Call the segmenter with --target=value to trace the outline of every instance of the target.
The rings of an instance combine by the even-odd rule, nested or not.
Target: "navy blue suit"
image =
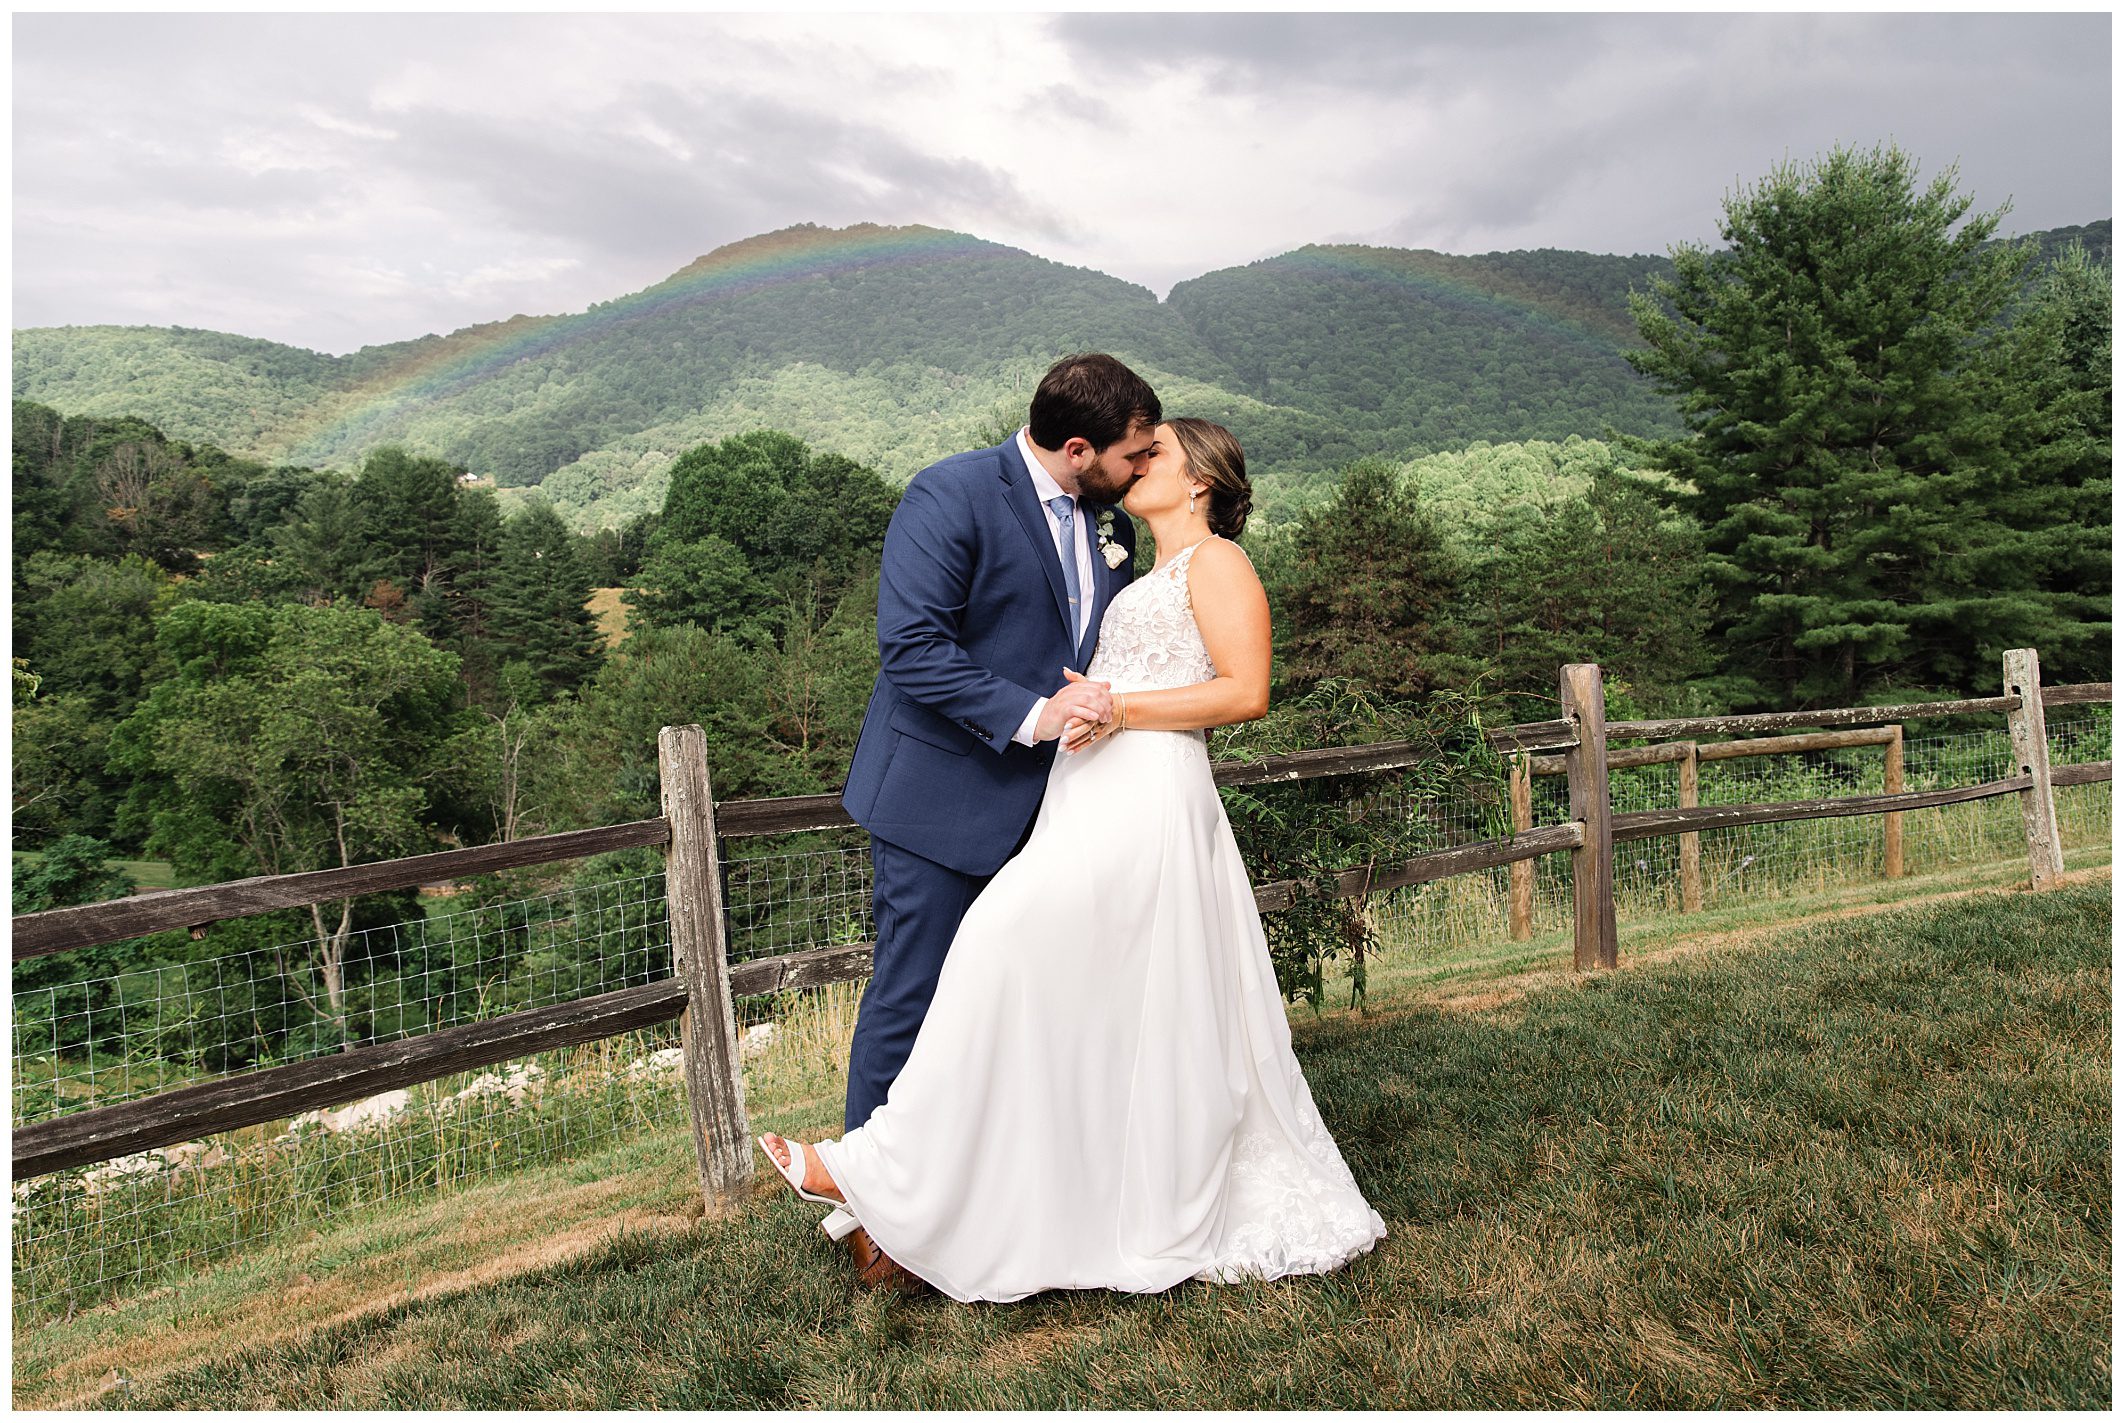
[[[1074,637],[1057,546],[1014,436],[997,447],[951,456],[914,476],[891,519],[883,550],[877,621],[881,666],[848,775],[842,805],[871,834],[877,938],[873,974],[859,1010],[849,1069],[847,1128],[858,1128],[883,1101],[914,1043],[958,922],[980,889],[1022,843],[1036,814],[1057,742],[1023,746],[1011,739],[1036,700],[1063,687],[1063,667],[1086,670],[1107,603],[1132,578],[1133,526],[1117,509],[1110,538],[1132,556],[1111,570],[1096,548],[1100,505],[1079,501],[1092,556],[1091,617],[1082,642]]]

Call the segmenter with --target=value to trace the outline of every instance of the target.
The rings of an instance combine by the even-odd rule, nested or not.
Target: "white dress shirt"
[[[1077,610],[1076,641],[1081,644],[1090,621],[1093,601],[1094,577],[1090,536],[1086,526],[1088,520],[1085,502],[1080,497],[1073,522],[1074,550],[1079,576],[1080,602]],[[1021,428],[1017,435],[1019,450],[1028,468],[1053,544],[1061,555],[1060,521],[1047,501],[1066,493],[1040,462],[1029,438],[1028,428]],[[1049,699],[1043,696],[1035,702],[1012,739],[1020,744],[1035,745],[1033,731]]]

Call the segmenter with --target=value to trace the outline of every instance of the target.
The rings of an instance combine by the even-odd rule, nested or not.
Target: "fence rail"
[[[1218,787],[1287,783],[1327,775],[1386,771],[1414,765],[1425,751],[1413,742],[1392,742],[1319,749],[1262,758],[1257,761],[1219,763],[1213,770]],[[721,802],[716,808],[717,831],[722,838],[763,836],[854,827],[855,822],[844,811],[838,793],[807,796]],[[1494,750],[1505,752],[1557,749],[1575,744],[1576,726],[1568,718],[1493,729],[1485,734]]]
[[[1882,814],[1983,799],[2030,790],[2033,778],[2022,775],[1971,786],[1912,792],[1832,797],[1784,802],[1652,810],[1622,813],[1612,817],[1613,838],[1619,841],[1745,825],[1841,816]]]
[[[456,878],[584,857],[614,850],[668,843],[667,821],[659,818],[366,864],[145,893],[124,899],[13,917],[13,961],[180,928],[199,931],[220,920],[443,882]]]
[[[393,1042],[242,1074],[14,1129],[13,1172],[18,1181],[223,1131],[235,1129],[551,1049],[578,1045],[680,1017],[687,1008],[686,984],[668,979],[545,1008],[524,1010]]]
[[[251,914],[641,846],[663,845],[675,972],[667,979],[147,1096],[14,1129],[14,1175],[20,1180],[340,1103],[365,1095],[677,1019],[703,1193],[711,1203],[728,1199],[752,1175],[733,999],[860,978],[870,971],[872,944],[831,945],[733,964],[728,961],[718,839],[839,828],[852,824],[834,795],[714,803],[699,727],[666,727],[659,738],[665,813],[656,819],[351,867],[160,892],[14,918],[15,960]],[[1343,872],[1334,893],[1349,898],[1505,865],[1514,869],[1513,933],[1522,928],[1518,875],[1542,854],[1572,855],[1574,964],[1582,969],[1616,965],[1612,852],[1616,842],[1680,835],[1687,850],[1702,830],[1825,817],[1881,815],[2015,794],[2022,797],[2034,886],[2044,888],[2061,874],[2051,789],[2110,780],[2109,760],[2050,768],[2043,735],[2043,707],[2110,701],[2109,683],[2041,688],[2032,649],[2005,654],[2007,696],[1887,706],[1606,723],[1598,666],[1572,663],[1559,671],[1560,718],[1488,731],[1489,745],[1514,757],[1515,834]],[[1899,773],[1902,719],[2007,712],[2020,773],[1975,785],[1923,791],[1862,795],[1708,807],[1691,805],[1698,760],[1882,743]],[[1414,742],[1323,749],[1215,767],[1217,785],[1265,785],[1409,767],[1424,753]],[[1678,808],[1612,813],[1608,769],[1680,760],[1686,804]],[[1839,731],[1702,745],[1611,747],[1611,740],[1884,723],[1879,733]],[[1571,819],[1539,828],[1524,824],[1526,783],[1534,774],[1568,776]],[[1302,889],[1284,880],[1257,887],[1256,902],[1265,913],[1292,905]]]

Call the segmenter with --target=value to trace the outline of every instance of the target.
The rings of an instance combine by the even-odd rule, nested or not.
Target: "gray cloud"
[[[2011,198],[2010,232],[2086,221],[2110,214],[2110,19],[2107,15],[1083,14],[1056,16],[44,15],[15,19],[15,319],[18,326],[102,321],[209,326],[336,350],[530,312],[572,311],[658,280],[713,246],[795,223],[923,223],[971,232],[1154,287],[1315,241],[1363,241],[1469,252],[1541,245],[1639,253],[1714,238],[1721,197],[1785,160],[1893,137],[1934,172],[1958,162],[1960,185],[1987,209]]]
[[[1164,13],[1150,14],[1083,13],[1059,17],[1054,28],[1084,66],[1167,71],[1203,70],[1220,83],[1394,90],[1443,83],[1458,89],[1467,81],[1468,62],[1498,56],[1515,65],[1534,65],[1568,50],[1575,40],[1635,28],[1638,18],[1549,15]]]
[[[932,213],[961,221],[987,212],[1060,241],[1075,236],[1064,217],[1029,199],[1009,176],[977,164],[917,151],[881,130],[767,100],[696,98],[664,90],[645,94],[632,106],[675,145],[666,150],[629,134],[622,114],[562,131],[533,132],[476,114],[425,112],[399,116],[396,159],[402,170],[462,195],[512,230],[549,236],[583,249],[645,257],[671,252],[673,244],[702,246],[786,225],[794,212],[831,225],[868,220],[914,221]]]
[[[1370,129],[1349,165],[1353,187],[1408,194],[1402,217],[1345,237],[1458,251],[1544,245],[1659,252],[1677,240],[1711,240],[1722,195],[1786,160],[1805,160],[1840,144],[1897,140],[1935,172],[1956,162],[1963,185],[1987,208],[2012,198],[2014,230],[2081,222],[2109,215],[2110,120],[2108,15],[1783,15],[1077,14],[1053,22],[1077,61],[1172,80],[1189,77],[1206,91],[1282,113],[1340,101],[1451,115],[1442,131],[1403,132],[1391,123]]]

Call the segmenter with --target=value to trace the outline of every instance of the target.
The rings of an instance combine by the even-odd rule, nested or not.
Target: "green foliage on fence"
[[[1341,897],[1338,876],[1354,867],[1392,868],[1418,854],[1449,847],[1448,828],[1426,817],[1447,804],[1474,804],[1489,828],[1488,839],[1510,836],[1505,760],[1488,745],[1478,697],[1459,689],[1439,690],[1420,703],[1380,697],[1347,680],[1330,679],[1272,709],[1267,717],[1214,733],[1213,754],[1245,761],[1326,746],[1408,741],[1419,747],[1414,765],[1393,772],[1319,778],[1282,784],[1222,788],[1220,794],[1250,877],[1257,884],[1292,881],[1297,893],[1292,906],[1265,915],[1264,926],[1281,991],[1321,1008],[1328,964],[1347,958],[1355,1002],[1365,991],[1365,956],[1378,942],[1367,896]]]

